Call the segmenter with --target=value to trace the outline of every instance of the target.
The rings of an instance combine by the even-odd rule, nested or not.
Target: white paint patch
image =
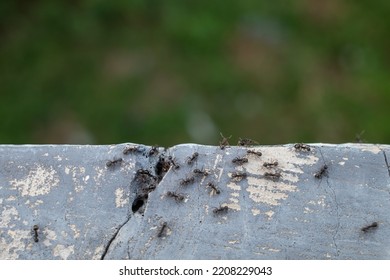
[[[2,213],[1,211],[0,220],[0,228],[8,228],[11,221],[12,220],[18,219],[18,212],[16,208],[15,207],[11,207],[5,208],[4,206]]]
[[[259,215],[261,213],[259,209],[254,208],[252,209],[251,210],[252,214],[255,216]]]
[[[56,171],[52,167],[46,168],[38,165],[35,169],[31,170],[28,175],[24,178],[20,180],[15,179],[10,181],[11,186],[12,185],[11,189],[17,189],[22,196],[32,196],[45,195],[49,193],[53,187],[57,187],[59,184],[59,178]]]
[[[24,240],[32,238],[31,233],[31,231],[27,230],[8,230],[7,234],[11,237],[11,241],[5,241],[5,238],[1,238],[0,241],[0,259],[5,260],[7,259],[12,260],[18,259],[19,255],[18,256],[18,252],[25,251],[26,249],[26,243]]]
[[[53,231],[48,229],[44,229],[43,232],[46,238],[45,239],[43,242],[44,245],[46,246],[50,246],[51,244],[51,242],[49,242],[57,239],[57,235],[56,235],[55,231]]]
[[[75,224],[71,224],[73,225],[70,225],[71,230],[74,232],[74,237],[75,239],[80,237],[80,230],[78,230]]]
[[[115,203],[117,208],[123,207],[130,202],[128,197],[125,198],[125,192],[123,188],[119,188],[115,190]]]
[[[102,180],[103,174],[104,176],[105,169],[97,167],[94,168],[94,169],[96,173],[97,174],[93,177],[95,185],[100,185]]]
[[[268,211],[264,213],[268,216],[268,219],[271,219],[275,212],[271,210]]]
[[[79,166],[66,166],[65,168],[65,172],[67,175],[71,175],[74,186],[75,192],[79,193],[85,189],[86,181],[87,183],[86,177],[90,178],[89,177],[88,175],[84,177],[85,171],[85,167]]]
[[[249,196],[254,202],[264,204],[271,206],[276,206],[280,204],[281,200],[285,200],[291,192],[297,192],[297,183],[299,180],[299,174],[303,174],[303,166],[315,164],[319,159],[312,154],[308,153],[307,154],[297,153],[294,148],[287,146],[265,146],[260,149],[262,153],[262,157],[252,157],[252,160],[245,164],[243,166],[247,175],[248,186],[246,190],[249,194]],[[274,181],[264,178],[266,172],[281,172],[281,177],[279,181]],[[268,162],[273,162],[277,159],[278,165],[274,168],[267,168],[263,166],[263,163]]]
[[[249,197],[254,201],[258,203],[269,204],[267,205],[275,206],[280,204],[280,200],[284,200],[288,197],[288,193],[296,191],[297,186],[281,182],[274,182],[269,180],[252,177],[248,177],[248,181],[249,185],[247,189],[249,193]]]
[[[63,159],[60,155],[57,155],[57,156],[53,158],[59,160],[57,161],[62,161]]]
[[[104,250],[104,246],[102,245],[96,248],[92,257],[92,260],[100,260]]]
[[[339,162],[338,164],[342,166],[345,165],[345,162],[343,161]]]
[[[366,145],[362,144],[358,146],[361,146],[361,151],[366,151],[376,154],[378,154],[383,151],[380,149],[381,148],[375,145],[369,144]]]
[[[241,190],[241,186],[240,186],[234,182],[230,182],[228,185],[227,183],[227,187],[231,189],[236,191],[240,191]]]
[[[16,196],[10,196],[5,200],[8,201],[13,201],[17,200]],[[2,199],[0,202],[1,205],[2,201]]]
[[[64,260],[67,260],[70,255],[73,254],[74,254],[74,245],[66,247],[63,245],[57,245],[53,250],[53,254],[55,257],[59,257]]]

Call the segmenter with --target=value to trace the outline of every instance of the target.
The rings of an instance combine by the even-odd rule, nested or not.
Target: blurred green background
[[[229,144],[236,144],[238,137],[254,139],[261,144],[273,144],[303,142],[355,142],[355,135],[365,131],[361,138],[373,143],[390,143],[389,111],[390,92],[390,1],[297,0],[293,1],[198,1],[185,0],[89,1],[16,0],[0,2],[0,143],[55,143],[105,144],[128,142],[169,146],[182,143],[218,144],[221,132],[226,136],[233,135]]]

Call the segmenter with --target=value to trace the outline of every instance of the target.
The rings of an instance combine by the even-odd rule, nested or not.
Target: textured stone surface
[[[354,144],[333,145],[323,144],[310,144],[310,151],[296,149],[293,144],[276,146],[226,147],[185,144],[166,149],[133,144],[121,144],[108,146],[30,145],[0,145],[0,259],[390,259],[390,216],[390,175],[386,156],[390,151],[388,145]],[[195,152],[199,155],[189,162]]]

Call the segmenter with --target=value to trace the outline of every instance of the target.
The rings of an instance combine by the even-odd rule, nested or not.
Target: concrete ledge
[[[183,144],[166,149],[126,143],[106,146],[32,145],[0,145],[0,259],[386,259],[390,259],[390,180],[387,156],[390,150],[389,145],[355,144],[332,145],[326,144],[263,146],[204,146],[192,144]]]

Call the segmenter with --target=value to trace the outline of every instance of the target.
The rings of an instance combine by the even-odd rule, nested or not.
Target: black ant
[[[365,233],[372,230],[377,228],[378,227],[378,223],[377,222],[373,222],[373,223],[369,225],[362,228],[361,227],[361,231],[365,232]]]
[[[244,172],[233,172],[231,176],[232,176],[232,178],[239,180],[240,180],[247,177],[247,174]]]
[[[248,159],[246,158],[241,157],[241,158],[239,157],[237,157],[233,159],[232,162],[233,163],[241,165],[248,162]]]
[[[160,238],[163,237],[167,226],[167,223],[165,222],[163,222],[161,226],[160,230],[157,236]]]
[[[239,138],[238,145],[241,146],[247,146],[245,147],[256,145],[259,143],[255,141],[250,139],[243,138]]]
[[[177,201],[183,201],[185,197],[182,195],[175,192],[168,191],[166,194],[167,196],[172,198],[176,200]]]
[[[180,166],[176,163],[175,159],[171,156],[169,156],[168,159],[169,164],[171,167],[172,165],[175,170],[176,170],[180,168]]]
[[[206,185],[209,187],[210,187],[215,194],[220,194],[220,190],[216,187],[214,183],[210,182]]]
[[[193,172],[194,173],[198,175],[208,176],[209,174],[206,170],[194,169]]]
[[[320,179],[324,176],[328,175],[327,174],[327,171],[328,167],[325,163],[324,167],[323,165],[320,170],[316,173],[315,173],[314,177],[315,175],[315,178]]]
[[[123,151],[123,154],[126,155],[132,153],[138,152],[139,151],[139,147],[137,146],[126,146]]]
[[[228,143],[228,138],[229,140],[232,136],[227,137],[229,138],[224,137],[222,133],[220,133],[220,134],[222,138],[222,139],[219,144],[220,144],[220,149],[223,150],[227,147],[230,146],[229,141]]]
[[[38,225],[34,225],[33,228],[34,237],[34,241],[37,242],[39,241],[38,237],[38,233],[39,227]]]
[[[137,172],[137,174],[142,175],[146,175],[151,177],[155,177],[150,173],[150,171],[146,169],[138,169]]]
[[[199,155],[199,154],[200,153],[197,152],[193,153],[193,155],[187,159],[187,164],[192,165],[195,160],[197,160],[197,159]]]
[[[213,213],[216,214],[226,213],[228,211],[229,207],[227,206],[221,206],[217,208],[215,208],[213,209]]]
[[[181,180],[180,182],[180,186],[181,184],[182,186],[194,183],[195,178],[191,176],[191,177],[186,178]]]
[[[272,180],[277,180],[281,177],[281,173],[279,172],[272,173],[268,172],[266,172],[265,174],[264,172],[264,177]]]
[[[294,145],[294,148],[298,151],[302,151],[309,152],[311,149],[309,145],[301,143],[298,143]]]
[[[262,153],[258,151],[250,150],[249,151],[248,149],[247,154],[252,154],[256,155],[260,157],[262,156]]]
[[[123,160],[122,158],[115,159],[115,158],[112,160],[110,160],[106,162],[106,166],[108,167],[112,167],[118,164],[120,164],[124,161]]]
[[[278,162],[276,161],[272,161],[274,162],[266,162],[262,165],[267,168],[272,168],[278,166]]]
[[[154,155],[158,153],[158,146],[152,146],[148,153],[149,157],[150,156]]]

